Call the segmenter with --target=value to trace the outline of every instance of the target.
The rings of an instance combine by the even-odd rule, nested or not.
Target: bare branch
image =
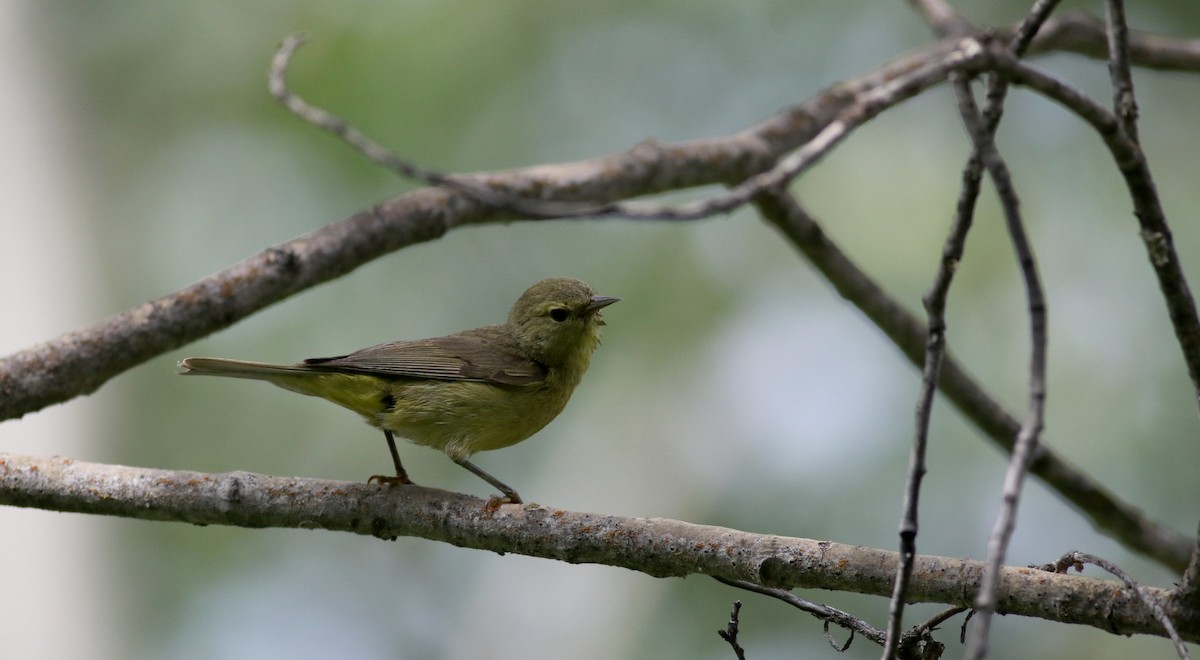
[[[892,340],[913,365],[923,364],[927,334],[925,325],[885,292],[834,243],[791,194],[761,195],[755,202],[756,207],[765,219],[779,230],[830,282],[841,295],[856,306]],[[1191,538],[1149,520],[1135,507],[1122,501],[1042,443],[1029,470],[1086,514],[1092,523],[1127,546],[1155,559],[1173,570],[1183,572],[1193,546]],[[977,384],[948,349],[938,383],[940,391],[999,447],[1010,453],[1020,427],[1018,421]]]
[[[994,51],[997,67],[1015,83],[1034,89],[1067,108],[1094,127],[1109,149],[1129,191],[1150,263],[1158,280],[1173,328],[1181,348],[1197,402],[1200,406],[1200,318],[1168,225],[1145,157],[1138,144],[1125,136],[1116,117],[1104,108],[1081,93],[1051,76],[1031,68],[1000,51]]]
[[[433,186],[445,186],[469,193],[475,192],[472,186],[456,187],[448,176],[416,165],[403,160],[340,118],[321,108],[311,105],[288,88],[286,78],[291,61],[298,48],[307,42],[307,35],[293,34],[284,39],[272,59],[268,75],[268,91],[290,111],[308,123],[338,137],[353,147],[372,162],[408,178],[419,180]]]
[[[923,298],[928,320],[928,338],[925,352],[921,390],[918,398],[914,439],[905,489],[900,528],[900,550],[902,558],[889,607],[888,641],[883,657],[893,658],[899,647],[905,595],[912,568],[910,558],[916,554],[920,484],[926,471],[925,458],[934,395],[945,355],[945,305],[951,283],[962,257],[980,189],[983,167],[978,146],[973,145],[963,172],[959,199],[933,285]],[[1010,49],[1018,58],[1024,52],[1059,0],[1038,0],[1018,28],[1010,43]],[[955,16],[950,8],[939,0],[926,0],[919,4],[932,28],[941,34],[954,35],[970,29],[970,25]],[[999,76],[990,76],[982,129],[988,136],[994,136],[1001,120],[1008,89],[1007,81]],[[952,84],[961,112],[976,112],[967,77],[957,72],[951,75]]]
[[[947,40],[923,62],[910,70],[900,72],[884,84],[862,91],[823,129],[802,147],[782,160],[770,170],[749,178],[734,186],[725,194],[681,206],[662,206],[641,208],[618,204],[613,207],[612,214],[638,219],[679,220],[699,219],[734,210],[748,203],[759,194],[781,190],[801,174],[814,165],[854,130],[885,111],[942,82],[953,72],[978,72],[985,57],[980,42],[974,39]]]
[[[1108,64],[1113,90],[1113,111],[1125,136],[1132,142],[1138,142],[1137,120],[1138,110],[1133,87],[1129,56],[1129,31],[1125,16],[1123,0],[1106,0],[1107,27],[1106,32],[1109,57]]]
[[[739,616],[742,603],[739,601],[734,601],[733,606],[726,629],[718,630],[719,636],[729,644],[734,652],[738,660],[745,660],[746,658],[744,649],[738,644],[739,622]]]
[[[1200,610],[1200,530],[1198,528],[1190,561],[1179,585],[1177,595],[1180,601],[1192,609]]]
[[[1071,52],[1100,60],[1108,59],[1108,45],[1105,22],[1099,18],[1080,10],[1064,12],[1048,20],[1031,45],[1029,53],[1033,55],[1055,52]],[[1200,39],[1181,39],[1143,32],[1134,31],[1129,34],[1129,59],[1132,64],[1142,68],[1170,71],[1200,71]]]
[[[433,239],[458,226],[516,219],[512,214],[491,208],[462,193],[444,189],[423,189],[392,199],[307,235],[267,250],[184,289],[0,360],[0,419],[8,419],[91,392],[122,371],[226,327],[267,306],[308,288],[345,274],[375,258],[413,244]],[[747,130],[726,137],[672,144],[647,142],[621,153],[584,161],[471,176],[489,187],[511,191],[520,198],[606,203],[630,197],[714,183],[736,181],[770,168],[777,158],[811,139],[860,96],[922,66],[930,54],[958,47],[954,44],[942,44],[836,86]],[[1182,572],[1191,546],[1191,541],[1146,519],[1140,511],[1119,500],[1050,452],[1041,453],[1032,470],[1090,516],[1094,523],[1135,549]],[[1018,424],[952,361],[948,360],[940,385],[956,404],[1002,447],[1010,447]],[[910,358],[923,352],[924,328],[885,297],[881,300],[860,300],[858,304],[879,307],[865,310],[872,319],[889,316],[884,327]],[[859,272],[866,285],[875,286]],[[834,281],[839,290],[848,285]]]
[[[979,617],[966,654],[969,659],[986,657],[991,618],[994,612],[999,575],[1015,525],[1017,509],[1024,480],[1037,447],[1044,422],[1044,404],[1046,393],[1046,362],[1047,336],[1046,305],[1033,251],[1028,239],[1019,210],[1019,205],[1007,166],[997,151],[992,138],[993,133],[982,118],[966,85],[956,85],[955,89],[961,116],[980,160],[995,185],[1005,215],[1006,223],[1025,285],[1030,319],[1031,346],[1028,405],[1026,414],[1017,436],[1004,481],[1001,510],[988,543],[987,566],[975,604]]]
[[[1027,13],[1018,27],[1016,32],[1009,42],[1009,47],[1015,56],[1022,57],[1027,53],[1034,39],[1047,21],[1049,16],[1058,5],[1061,0],[1036,0],[1033,7]],[[990,129],[994,132],[995,126]]]
[[[1156,618],[1162,626],[1168,638],[1172,640],[1178,656],[1183,660],[1189,660],[1190,654],[1158,597],[1147,590],[1117,565],[1101,557],[1076,551],[1072,551],[1064,555],[1050,565],[1039,568],[1065,574],[1069,568],[1074,567],[1077,571],[1082,572],[1084,564],[1092,564],[1097,566],[1120,579],[1128,588],[1134,590],[1145,604],[1153,611]]]
[[[1109,45],[1105,21],[1082,10],[1065,11],[1045,21],[1027,50],[1031,56],[1054,52],[1071,52],[1102,61],[1108,59]],[[1181,39],[1145,32],[1133,31],[1128,34],[1130,64],[1143,68],[1173,71],[1200,71],[1200,39]],[[943,0],[909,0],[925,22],[940,37],[960,37],[980,33],[980,30],[959,14]],[[996,34],[1011,41],[1017,54],[1024,54],[1025,50],[1016,46],[1023,41],[1019,34],[1021,27],[1031,25],[1029,18],[1040,13],[1047,14],[1059,0],[1048,3],[1038,0],[1019,27],[995,29]]]
[[[458,226],[518,219],[523,217],[455,189],[437,188],[416,191],[392,199],[298,239],[274,247],[184,289],[0,360],[0,420],[9,419],[91,392],[122,371],[230,325],[252,313],[300,291],[345,274],[375,258],[413,244],[431,240]],[[859,113],[879,112],[878,103],[897,102],[933,85],[956,65],[963,65],[958,43],[943,43],[924,53],[899,60],[866,75],[839,84],[820,95],[741,132],[726,137],[673,144],[643,143],[625,152],[569,164],[542,166],[494,174],[453,177],[457,182],[469,179],[481,187],[504,191],[505,198],[587,203],[587,207],[604,207],[620,199],[704,185],[741,181],[772,168],[781,156],[810,141],[834,124],[845,108],[858,102]],[[796,153],[780,167],[799,172],[824,151],[810,147]],[[288,55],[300,42],[288,41],[277,58],[271,87],[280,88]],[[284,90],[275,89],[291,102],[303,103]],[[301,112],[323,112],[304,106]]]
[[[827,605],[816,603],[800,597],[786,589],[774,588],[743,580],[733,580],[717,576],[717,580],[730,586],[775,598],[828,623],[833,623],[850,631],[852,639],[855,632],[878,644],[883,644],[885,637],[884,632],[872,626],[867,622],[844,611]]]
[[[268,76],[269,92],[290,111],[309,124],[337,136],[369,160],[404,177],[453,190],[491,208],[533,219],[557,217],[602,215],[608,212],[607,207],[577,202],[560,202],[552,200],[529,200],[500,188],[494,188],[477,179],[449,175],[430,170],[403,159],[332,113],[309,103],[291,91],[286,82],[287,72],[296,50],[307,41],[307,36],[294,34],[284,39],[272,60]]]
[[[941,624],[953,617],[964,612],[971,611],[968,607],[951,607],[941,612],[922,623],[914,626],[913,631],[915,633],[923,631],[931,631],[937,628]]]
[[[266,250],[183,289],[30,348],[0,359],[0,419],[11,419],[96,390],[112,377],[145,361],[227,327],[268,306],[301,291],[346,274],[376,258],[411,245],[436,239],[459,226],[518,219],[512,214],[491,208],[464,194],[440,188],[426,188],[398,196],[301,237]],[[546,165],[476,176],[477,181],[530,198],[610,200],[740,179],[769,167],[776,156],[815,134],[855,92],[855,87],[877,85],[875,77],[891,75],[883,70],[795,107],[742,132],[728,137],[675,144],[643,143],[625,152],[568,164]]]
[[[939,36],[963,36],[977,33],[979,29],[957,12],[947,3],[943,0],[908,0],[928,26]]]
[[[0,359],[0,420],[13,418],[95,391],[112,377],[147,360],[225,328],[258,311],[303,290],[341,276],[385,254],[442,236],[448,231],[466,225],[516,220],[521,216],[482,203],[468,194],[444,188],[429,188],[398,196],[299,238],[271,248],[181,290]],[[582,161],[461,177],[521,199],[587,203],[602,206],[616,200],[699,186],[738,181],[771,168],[780,156],[808,142],[859,95],[919,66],[928,55],[927,51],[901,59],[868,74],[842,82],[806,102],[791,107],[743,131],[724,137],[668,144],[648,141],[623,152]],[[941,44],[929,52],[939,52],[949,47]]]
[[[961,260],[967,236],[973,221],[975,204],[978,197],[981,167],[973,150],[962,177],[962,187],[953,222],[943,248],[942,257],[931,288],[923,298],[928,322],[921,387],[916,408],[914,437],[906,480],[899,531],[901,560],[889,606],[888,640],[883,657],[893,658],[900,646],[905,596],[916,551],[916,539],[919,528],[918,520],[920,487],[926,468],[925,458],[935,393],[940,380],[945,354],[945,305],[951,282]],[[962,80],[954,80],[955,89],[967,85]]]
[[[752,582],[777,589],[820,588],[888,596],[898,559],[895,552],[858,546],[754,533],[658,518],[635,518],[565,511],[535,504],[502,505],[489,513],[484,499],[416,486],[387,486],[237,472],[214,474],[94,464],[59,457],[43,458],[0,453],[0,504],[187,524],[339,531],[389,539],[405,535],[476,549],[511,553],[575,563],[593,563],[626,568],[657,577],[679,577],[695,574]],[[1149,609],[1121,583],[1013,567],[1002,570],[997,612],[1092,626],[1118,634],[1161,634],[1161,627]],[[909,602],[937,602],[967,607],[982,574],[982,562],[924,555],[918,558]],[[1168,603],[1167,610],[1185,640],[1200,641],[1200,616],[1166,599],[1167,591],[1151,588],[1148,592]]]

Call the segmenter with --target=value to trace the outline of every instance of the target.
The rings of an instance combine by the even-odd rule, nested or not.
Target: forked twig
[[[826,605],[816,603],[800,597],[788,590],[773,588],[747,581],[730,579],[714,575],[716,580],[726,585],[775,598],[828,623],[833,623],[851,631],[852,635],[856,633],[880,645],[884,643],[885,633],[865,621],[846,612]],[[830,640],[831,645],[835,648],[840,648]]]
[[[1101,557],[1077,551],[1072,551],[1065,554],[1052,563],[1036,567],[1042,570],[1058,573],[1067,573],[1071,567],[1082,573],[1084,564],[1091,564],[1097,566],[1121,580],[1128,588],[1136,592],[1140,600],[1152,611],[1154,616],[1163,627],[1167,637],[1171,639],[1180,660],[1189,660],[1191,656],[1184,642],[1170,617],[1166,612],[1160,599],[1139,584],[1126,572],[1115,564]]]
[[[1047,309],[1032,247],[1028,239],[1020,213],[1018,200],[1006,165],[996,149],[990,132],[978,112],[970,92],[956,94],[961,115],[982,162],[996,188],[1025,287],[1029,314],[1031,345],[1029,375],[1028,408],[1017,437],[1004,479],[1001,510],[988,541],[987,560],[980,588],[975,600],[975,608],[979,613],[979,621],[973,629],[966,654],[967,658],[981,659],[986,656],[991,617],[995,612],[1000,573],[1015,524],[1017,511],[1023,484],[1033,458],[1044,423],[1044,407],[1046,392]]]
[[[733,650],[738,660],[746,660],[745,651],[740,645],[738,641],[739,628],[740,624],[739,617],[742,604],[741,601],[734,601],[729,620],[726,629],[717,630],[719,636],[728,643]]]
[[[925,462],[933,404],[945,357],[945,308],[950,285],[963,255],[966,239],[972,225],[984,167],[979,142],[973,139],[971,152],[963,169],[961,189],[956,209],[932,286],[923,298],[928,320],[921,388],[916,408],[915,431],[903,501],[900,528],[900,552],[902,561],[898,569],[889,609],[888,640],[884,654],[885,658],[893,657],[898,649],[906,593],[916,549],[920,485],[926,471]],[[1038,0],[1022,22],[1010,43],[1010,49],[1017,58],[1023,54],[1059,0]],[[989,78],[987,100],[980,129],[990,140],[999,125],[1008,88],[1005,78],[993,75]],[[935,31],[951,33],[971,28],[967,22],[955,19],[956,14],[940,0],[915,0]],[[957,72],[950,77],[962,113],[977,113],[967,77]]]

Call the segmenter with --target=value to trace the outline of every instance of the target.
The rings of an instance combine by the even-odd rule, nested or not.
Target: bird
[[[263,380],[290,391],[323,398],[357,413],[369,424],[383,431],[394,465],[395,476],[373,475],[367,482],[388,485],[412,484],[396,449],[395,436],[444,452],[452,460],[503,493],[498,503],[522,503],[517,491],[469,461],[474,453],[508,447],[527,439],[552,421],[564,408],[589,365],[604,326],[601,310],[622,299],[597,295],[589,284],[574,278],[558,277],[541,280],[527,289],[511,307],[506,322],[433,338],[383,343],[340,356],[307,359],[291,366],[221,358],[191,357],[179,361],[180,373]]]

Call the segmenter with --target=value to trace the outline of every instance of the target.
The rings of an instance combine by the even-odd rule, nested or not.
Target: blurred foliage
[[[449,171],[474,171],[582,158],[625,148],[647,137],[675,140],[731,132],[931,40],[905,4],[759,1],[743,3],[527,1],[170,3],[115,1],[31,4],[28,20],[69,114],[70,159],[89,214],[79,229],[97,257],[93,299],[80,324],[166,293],[252,254],[411,188],[278,107],[265,91],[266,65],[282,36],[300,29],[312,38],[292,65],[295,89],[416,162]],[[606,339],[571,407],[545,431],[519,446],[477,461],[535,501],[597,512],[674,518],[757,531],[893,548],[919,375],[764,224],[741,212],[689,225],[579,221],[470,228],[398,253],[126,374],[97,394],[96,440],[83,459],[206,471],[246,470],[356,480],[378,471],[388,458],[379,435],[337,408],[254,383],[174,380],[174,361],[194,353],[286,361],[500,321],[516,293],[544,275],[574,275],[626,300],[609,311]],[[701,578],[656,581],[627,571],[490,555],[411,539],[388,543],[342,535],[107,521],[95,570],[116,571],[123,589],[104,603],[128,648],[97,649],[97,657],[726,658],[732,654],[717,636],[734,599],[743,599],[741,641],[752,657],[834,657],[813,618]],[[1155,518],[1190,531],[1196,522],[1197,411],[1122,186],[1098,139],[1055,106],[1017,90],[998,140],[1018,183],[1049,293],[1052,359],[1047,442]],[[797,184],[796,190],[837,242],[915,311],[930,280],[953,207],[966,143],[944,88],[879,117]],[[1016,412],[1024,408],[1026,325],[1020,286],[998,211],[988,192],[950,303],[950,341],[961,358]],[[1005,464],[946,405],[938,405],[918,548],[924,553],[982,557]],[[1200,225],[1195,219],[1197,77],[1137,71],[1143,139],[1192,282],[1200,282]],[[1100,536],[1036,482],[1028,490],[1009,564],[1041,563],[1075,547],[1109,557],[1151,584],[1168,585],[1173,577]],[[1167,652],[1165,642],[1009,617],[996,621],[993,657],[1125,657]],[[432,451],[401,448],[418,483],[485,494],[477,480]],[[1175,33],[1200,24],[1197,2],[1135,3],[1128,11],[1135,26]],[[1056,55],[1038,62],[1107,102],[1105,64]],[[954,3],[979,23],[1016,21],[1029,2],[969,0]],[[803,594],[884,624],[885,600],[819,591]],[[844,657],[876,657],[877,648],[859,639]],[[958,619],[941,636],[955,654]],[[915,607],[911,622],[937,610]],[[1099,11],[1100,2],[1063,3]]]

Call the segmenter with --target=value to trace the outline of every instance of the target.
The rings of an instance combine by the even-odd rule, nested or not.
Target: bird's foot
[[[372,475],[367,482],[368,484],[377,483],[388,486],[409,485],[413,485],[413,482],[405,475],[388,476],[382,475]]]
[[[522,500],[515,493],[508,495],[502,497],[498,496],[491,496],[484,507],[485,513],[495,513],[501,505],[508,504],[521,504]]]

